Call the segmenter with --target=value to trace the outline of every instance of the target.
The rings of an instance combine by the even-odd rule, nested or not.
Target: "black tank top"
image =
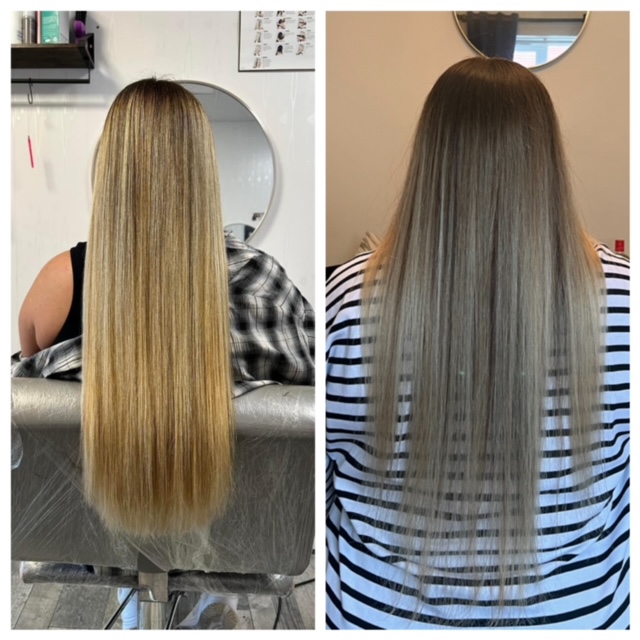
[[[87,242],[79,242],[76,246],[70,249],[73,277],[73,293],[71,305],[68,315],[62,327],[53,344],[57,344],[62,342],[82,335],[82,304],[84,272]]]

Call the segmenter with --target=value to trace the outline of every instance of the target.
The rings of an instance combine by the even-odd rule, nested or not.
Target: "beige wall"
[[[411,136],[425,97],[438,76],[451,64],[474,54],[460,34],[451,12],[395,13],[341,12],[327,14],[327,265],[340,264],[355,254],[366,230],[381,234],[394,207],[404,174]],[[595,237],[613,247],[614,239],[629,241],[629,17],[627,12],[593,12],[580,39],[565,57],[536,72],[550,92],[559,115],[579,206],[588,228]]]

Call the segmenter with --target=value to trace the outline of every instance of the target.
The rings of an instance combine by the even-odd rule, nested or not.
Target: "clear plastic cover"
[[[80,384],[42,379],[12,379],[12,559],[39,562],[69,563],[137,571],[141,557],[167,572],[201,571],[228,574],[269,574],[298,575],[307,565],[312,551],[314,524],[314,388],[271,385],[257,389],[235,400],[237,440],[235,484],[229,506],[224,515],[205,530],[179,536],[167,536],[144,540],[110,532],[83,498],[80,452]],[[211,590],[231,590],[220,575],[221,584],[210,584]],[[272,594],[284,587],[275,585]],[[89,573],[86,580],[96,580]]]

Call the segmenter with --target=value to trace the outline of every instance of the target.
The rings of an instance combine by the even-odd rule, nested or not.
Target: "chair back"
[[[37,379],[12,379],[12,560],[85,564],[136,570],[140,553],[163,570],[296,575],[305,569],[310,559],[314,534],[314,388],[272,385],[259,388],[235,399],[237,441],[235,463],[234,489],[227,511],[204,532],[146,540],[108,532],[98,515],[83,499],[80,454],[81,387],[79,383]]]

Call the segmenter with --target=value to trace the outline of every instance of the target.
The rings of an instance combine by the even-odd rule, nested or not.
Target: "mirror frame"
[[[261,219],[252,232],[243,242],[250,244],[253,237],[262,225],[272,207],[274,201],[279,175],[277,169],[277,158],[273,142],[262,121],[246,103],[236,95],[230,91],[216,84],[199,80],[180,79],[173,81],[183,86],[186,90],[185,84],[195,84],[215,89],[224,93],[241,104],[251,115],[260,127],[265,137],[273,158],[273,184],[270,196]],[[231,224],[243,224],[225,220],[223,210],[223,218],[224,228]],[[212,129],[214,128],[212,123]]]
[[[566,50],[561,54],[552,60],[542,64],[529,67],[525,67],[532,71],[544,68],[552,64],[565,57],[582,35],[590,17],[591,12],[590,10],[585,12],[585,16],[584,21],[580,30],[576,36],[574,43]],[[453,11],[454,20],[458,29],[466,43],[472,48],[474,52],[483,57],[487,58],[489,57],[477,48],[469,39],[462,27],[458,18],[458,13],[463,13],[458,11]],[[547,12],[550,13],[558,13],[556,12]]]

